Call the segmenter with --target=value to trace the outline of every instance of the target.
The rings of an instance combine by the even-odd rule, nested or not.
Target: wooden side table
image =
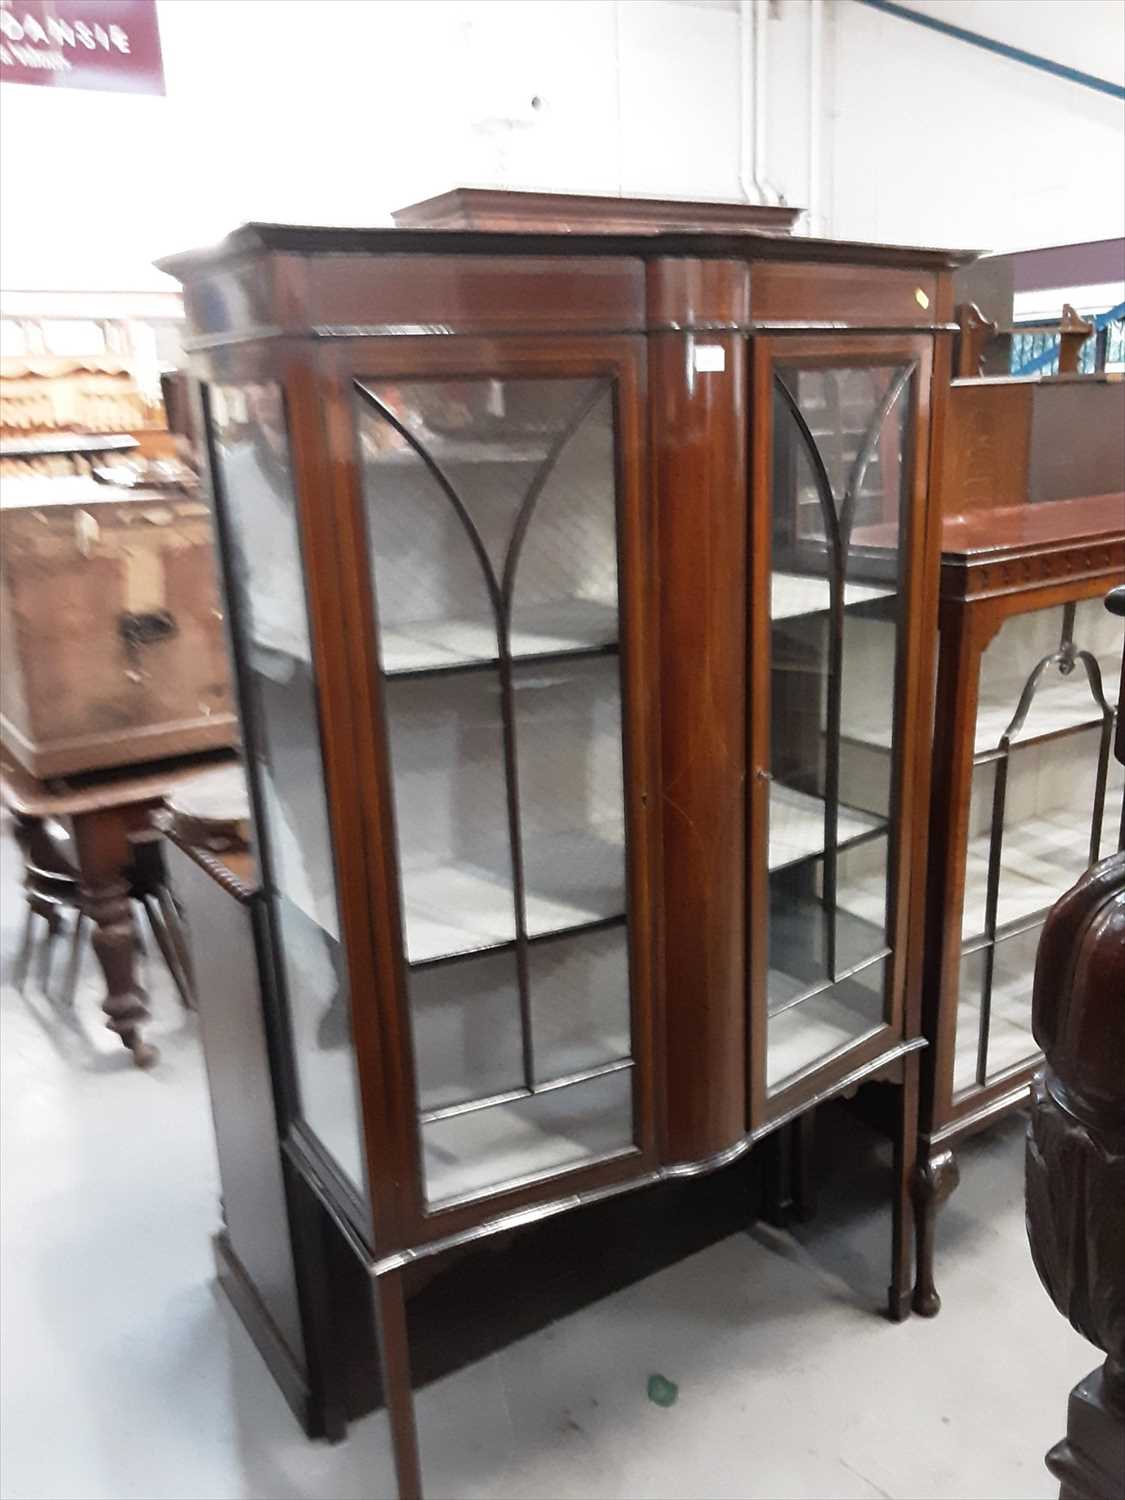
[[[4,804],[28,833],[41,832],[46,819],[68,820],[73,834],[82,912],[94,923],[92,942],[105,979],[106,994],[102,1004],[108,1029],[118,1034],[138,1067],[151,1067],[158,1059],[157,1049],[143,1039],[141,1027],[149,1020],[148,999],[136,973],[137,937],[127,874],[133,858],[130,837],[151,826],[151,816],[173,789],[238,759],[232,752],[224,751],[45,782],[30,776],[7,751],[0,750],[0,792]]]

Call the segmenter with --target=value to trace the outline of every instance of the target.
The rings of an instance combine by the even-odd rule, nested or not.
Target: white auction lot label
[[[694,368],[696,372],[723,372],[726,366],[725,351],[721,345],[713,344],[698,344],[694,346],[693,357]]]

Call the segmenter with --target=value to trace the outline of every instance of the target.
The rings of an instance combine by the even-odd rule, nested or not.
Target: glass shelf
[[[633,1145],[631,1065],[587,1080],[421,1125],[426,1198],[433,1207],[544,1177],[626,1151]]]
[[[997,891],[996,928],[1000,932],[1048,910],[1089,865],[1101,727],[1081,728],[1065,738],[1015,744],[1009,753]],[[962,941],[973,941],[985,933],[993,802],[998,762],[987,761],[974,767],[962,908]],[[1125,786],[1125,771],[1111,755],[1108,761],[1099,857],[1105,858],[1117,848]]]
[[[771,926],[771,963],[767,983],[769,1042],[767,1054],[767,1087],[773,1092],[813,1065],[862,1039],[883,1024],[885,961],[889,953],[884,936],[885,891],[880,877],[873,876],[867,884],[850,885],[840,893],[835,911],[838,979],[833,982],[824,977],[824,953],[829,912],[817,900],[795,900],[776,911]]]
[[[517,941],[520,915],[513,864],[503,721],[504,695],[494,671],[387,679],[386,696],[399,837],[405,955],[412,966]],[[515,777],[521,812],[520,842],[523,929],[529,939],[623,915],[626,909],[625,851],[619,693],[616,657],[599,656],[543,665],[516,663],[512,681]]]
[[[831,986],[824,972],[824,954],[829,914],[819,900],[798,898],[785,901],[775,899],[771,934],[773,938],[768,988],[768,1012],[772,1018]],[[882,958],[887,952],[881,920],[872,921],[865,913],[863,898],[853,902],[851,891],[843,891],[836,909],[837,971],[844,975]]]
[[[770,806],[768,868],[771,872],[823,854],[825,847],[825,799],[774,782],[770,788]],[[838,809],[837,848],[842,849],[885,832],[888,826],[886,820],[868,812],[841,804]]]
[[[1042,924],[1038,923],[995,942],[990,996],[987,1059],[984,1080],[1033,1061],[1038,1051],[1032,1030],[1031,1004],[1035,965]],[[955,1093],[978,1085],[977,1071],[987,948],[981,948],[963,956],[960,968],[960,993],[957,1016],[953,1081]]]
[[[550,442],[531,439],[518,441],[511,438],[483,439],[454,439],[435,434],[419,423],[413,433],[437,467],[451,471],[460,466],[476,466],[488,464],[541,466],[550,454]],[[417,461],[416,451],[403,439],[397,446],[381,446],[367,454],[367,462],[384,468],[411,468]],[[379,387],[372,388],[377,396]]]
[[[842,1051],[848,1049],[884,1025],[883,963],[879,962],[871,972],[876,987],[870,989],[858,979],[839,981],[832,991],[806,998],[799,1004],[771,1016],[767,1057],[767,1087],[771,1094],[814,1066],[823,1064]]]
[[[827,578],[784,572],[774,572],[771,576],[771,617],[773,621],[827,612],[830,606],[830,586]],[[845,609],[879,598],[894,596],[894,589],[848,581],[843,589]]]
[[[1070,883],[1066,872],[1084,870],[1088,864],[1090,835],[1088,824],[1076,823],[1072,812],[1062,808],[1056,813],[1028,819],[1005,829],[1003,848],[1004,876],[1000,886],[996,918],[998,930],[1010,927],[1050,908]],[[987,890],[990,838],[987,833],[970,840],[967,853],[965,900],[962,933],[965,942],[980,935]]]
[[[383,631],[380,639],[381,660],[385,675],[394,676],[465,669],[495,664],[498,660],[496,627],[486,621],[455,619],[414,620]],[[539,659],[616,650],[618,625],[616,605],[577,598],[541,602],[524,606],[510,631],[509,650],[513,659]]]
[[[1033,711],[1013,736],[1011,743],[1027,744],[1101,724],[1102,714],[1092,697],[1085,673],[1080,666],[1067,678],[1055,673],[1041,680],[1034,699]],[[1024,683],[1020,680],[991,686],[990,696],[979,698],[973,754],[978,757],[996,749],[1013,716]],[[1104,690],[1112,688],[1115,680],[1107,680],[1108,662],[1102,673]]]
[[[507,849],[498,853],[494,869],[470,860],[403,870],[407,962],[417,965],[480,951],[516,941],[516,925]],[[624,919],[624,824],[619,822],[541,836],[524,841],[524,858],[540,883],[529,882],[525,889],[526,931],[529,940],[617,917]]]
[[[1103,608],[1099,598],[1009,616],[981,656],[974,754],[979,757],[998,748],[1016,713],[1033,669],[1050,657],[1033,689],[1023,722],[1013,731],[1011,743],[1028,744],[1102,721],[1102,712],[1081,659],[1067,653],[1086,651],[1098,665],[1102,695],[1112,709],[1117,697],[1123,639],[1119,622]]]
[[[412,971],[408,979],[419,1103],[424,1123],[436,1113],[451,1114],[498,1105],[528,1092],[521,1036],[519,979],[514,946]],[[611,924],[532,943],[527,954],[532,1002],[531,1087],[541,1089],[627,1063],[629,1054],[629,998],[627,936],[623,919]]]

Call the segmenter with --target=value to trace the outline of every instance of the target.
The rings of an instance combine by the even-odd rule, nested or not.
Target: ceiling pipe
[[[808,186],[806,204],[806,222],[809,233],[815,235],[822,232],[819,206],[822,85],[823,0],[810,0],[809,17],[808,142]]]
[[[739,12],[740,24],[740,186],[746,200],[763,204],[779,204],[782,196],[769,183],[765,173],[766,141],[766,30],[768,23],[768,0],[740,0]]]

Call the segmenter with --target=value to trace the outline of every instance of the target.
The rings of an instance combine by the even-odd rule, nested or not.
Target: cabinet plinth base
[[[1060,1482],[1060,1500],[1101,1500],[1107,1496],[1125,1495],[1125,1416],[1108,1404],[1102,1367],[1093,1371],[1074,1387],[1069,1397],[1067,1435],[1046,1454],[1046,1467]]]

